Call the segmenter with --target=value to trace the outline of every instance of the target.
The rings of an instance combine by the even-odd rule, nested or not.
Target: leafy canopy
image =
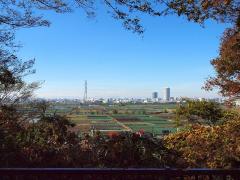
[[[201,24],[205,22],[206,20],[211,19],[222,22],[236,23],[240,13],[239,10],[240,2],[237,0],[221,0],[217,1],[213,0],[189,0],[185,1],[181,0],[160,0],[156,1],[148,0],[104,0],[100,3],[94,0],[29,0],[5,0],[0,2],[1,11],[0,16],[0,26],[15,28],[41,26],[49,26],[50,22],[43,17],[40,13],[41,11],[50,10],[59,13],[66,13],[71,12],[76,9],[79,9],[85,12],[87,16],[93,16],[97,14],[97,8],[99,5],[104,6],[109,13],[116,19],[120,20],[125,28],[138,33],[142,33],[144,30],[140,23],[141,17],[140,19],[141,14],[147,14],[153,16],[163,16],[171,14],[176,14],[179,16],[185,16],[189,21],[193,21]]]
[[[232,98],[240,97],[240,30],[240,26],[231,29],[227,29],[224,34],[222,38],[222,41],[220,46],[220,50],[219,56],[211,61],[211,63],[213,66],[215,70],[216,74],[215,76],[209,78],[205,85],[205,89],[207,90],[211,90],[215,87],[217,87],[218,88],[221,95]]]
[[[197,123],[214,124],[221,120],[221,119],[223,116],[224,112],[223,110],[218,103],[205,101],[196,101],[188,100],[187,102],[179,106],[178,107],[176,110],[176,114],[177,118],[185,118],[191,123]]]

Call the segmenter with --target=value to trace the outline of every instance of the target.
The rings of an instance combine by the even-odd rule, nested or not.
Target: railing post
[[[209,175],[209,180],[213,180],[213,175]]]

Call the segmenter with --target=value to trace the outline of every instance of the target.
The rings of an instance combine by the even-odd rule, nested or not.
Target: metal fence
[[[105,169],[95,168],[0,168],[0,180],[27,180],[31,179],[36,180],[47,180],[54,179],[60,180],[64,179],[71,180],[79,179],[86,180],[99,180],[103,179],[106,180],[110,179],[117,180],[126,180],[124,179],[135,180],[149,179],[158,180],[194,180],[240,180],[240,169],[222,170],[224,169],[135,169],[109,168]]]

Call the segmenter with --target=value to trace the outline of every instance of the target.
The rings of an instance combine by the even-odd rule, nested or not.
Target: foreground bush
[[[210,127],[211,126],[195,125],[188,130],[174,134],[172,134],[164,138],[165,144],[170,150],[174,150],[178,151],[181,155],[179,158],[189,167],[210,168],[240,168],[240,119],[237,115],[234,120],[228,121],[222,125]]]
[[[174,150],[168,150],[163,144],[163,140],[159,139],[146,135],[139,133],[122,133],[118,134],[114,134],[110,136],[104,136],[98,135],[92,139],[90,143],[92,147],[90,151],[95,152],[91,155],[96,156],[97,165],[101,167],[129,167],[127,168],[133,167],[138,168],[143,167],[147,168],[148,167],[156,167],[160,168],[172,166],[174,164],[175,160],[174,161],[175,154]]]

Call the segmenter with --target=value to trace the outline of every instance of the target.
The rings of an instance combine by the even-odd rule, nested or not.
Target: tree
[[[240,30],[240,26],[231,29],[227,29],[224,34],[220,47],[220,52],[219,56],[215,59],[214,58],[211,62],[216,72],[216,73],[215,77],[210,77],[208,80],[205,85],[205,89],[210,90],[211,90],[215,87],[219,88],[219,90],[220,94],[226,97],[234,98],[240,96]]]
[[[143,33],[143,28],[140,22],[139,14],[148,14],[154,16],[162,16],[172,14],[176,14],[179,16],[185,16],[190,21],[192,21],[203,24],[206,20],[211,19],[221,22],[226,22],[235,23],[239,17],[240,14],[239,9],[240,3],[236,0],[223,0],[219,1],[211,0],[190,0],[186,1],[172,0],[161,0],[157,1],[145,0],[112,0],[114,1],[107,0],[103,0],[101,5],[104,5],[113,17],[123,22],[123,26],[127,29],[139,33]],[[19,0],[15,1],[9,0],[0,2],[1,9],[0,18],[0,25],[13,28],[41,26],[49,26],[50,22],[44,19],[42,15],[36,14],[36,10],[44,11],[45,10],[51,10],[60,13],[65,13],[73,11],[74,8],[79,8],[85,12],[87,16],[92,16],[96,14],[96,8],[99,4],[93,0],[73,0],[69,1],[65,0],[24,0]]]
[[[19,162],[25,163],[26,157],[21,156],[21,149],[18,143],[18,138],[19,133],[25,132],[24,131],[26,123],[26,119],[18,112],[17,112],[15,108],[7,106],[2,106],[0,110],[0,154],[1,152],[0,160],[1,162],[0,167],[6,167],[10,165],[11,163],[11,165],[16,167]]]
[[[176,150],[179,154],[179,160],[175,162],[177,166],[178,162],[182,168],[185,164],[189,168],[240,168],[240,153],[239,144],[240,130],[239,132],[240,124],[240,120],[239,115],[234,117],[234,119],[231,118],[222,125],[210,127],[201,125],[196,125],[191,126],[189,130],[181,131],[177,133],[168,135],[164,137],[165,144],[169,150]]]
[[[34,100],[36,101],[31,101],[29,104],[31,108],[35,111],[35,114],[39,116],[39,117],[43,119],[44,118],[47,116],[47,110],[49,110],[49,109],[52,105],[51,103],[45,100]],[[55,110],[54,114],[55,116],[56,112]]]
[[[144,135],[140,136],[139,134],[135,133],[111,133],[109,137],[99,135],[91,139],[90,143],[92,148],[94,158],[98,166],[103,167],[119,167],[123,168],[130,167],[139,167],[137,168],[144,167],[156,167],[160,168],[161,167],[171,166],[175,163],[174,151],[166,149],[163,143],[162,139],[149,137],[150,136]]]
[[[185,118],[191,123],[198,123],[203,122],[208,124],[211,125],[215,124],[220,121],[223,116],[224,111],[221,109],[220,105],[214,102],[200,101],[194,101],[188,100],[185,104],[178,106],[176,110],[176,119],[179,119],[180,117]]]
[[[25,129],[18,133],[17,144],[19,148],[22,158],[28,160],[25,162],[17,162],[20,167],[26,166],[37,167],[66,167],[71,163],[72,154],[68,151],[78,150],[74,147],[79,147],[79,140],[76,134],[69,131],[68,128],[74,126],[69,120],[64,117],[56,115],[51,116],[44,116],[38,121],[34,123],[29,123]],[[7,166],[13,166],[14,160]]]
[[[13,105],[17,103],[22,102],[26,100],[32,95],[33,91],[37,88],[39,84],[37,83],[32,83],[28,84],[22,79],[26,76],[35,72],[32,68],[33,64],[34,64],[34,60],[23,62],[19,59],[18,60],[17,56],[12,54],[6,50],[4,50],[0,49],[0,106],[9,105]]]

